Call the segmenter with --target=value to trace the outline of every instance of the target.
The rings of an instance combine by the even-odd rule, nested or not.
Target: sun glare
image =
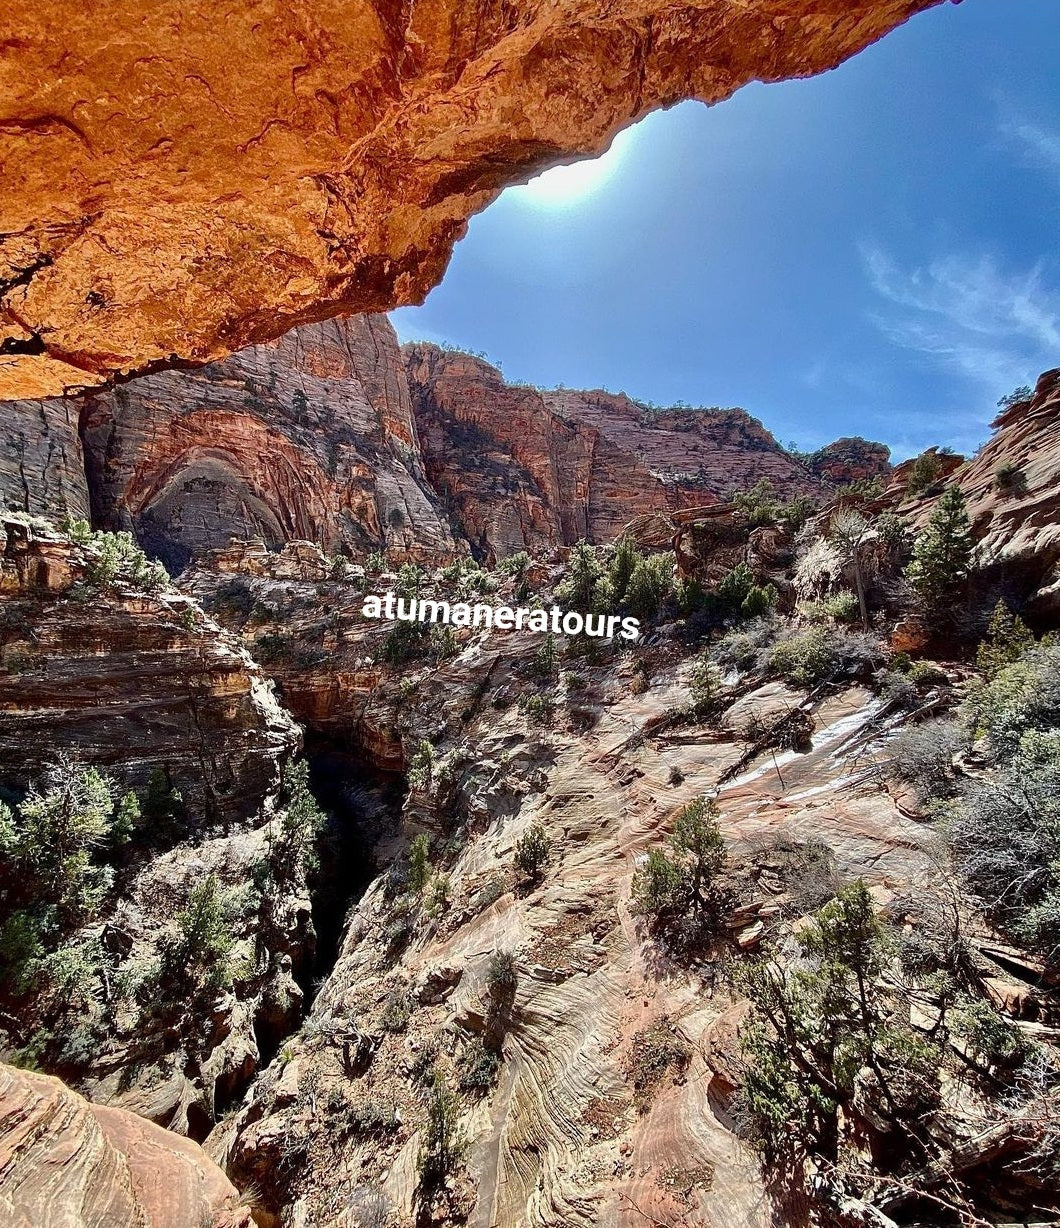
[[[528,184],[509,188],[506,194],[518,201],[534,207],[565,208],[581,203],[611,180],[622,165],[634,140],[633,128],[618,133],[608,150],[599,157],[549,169],[536,176]]]

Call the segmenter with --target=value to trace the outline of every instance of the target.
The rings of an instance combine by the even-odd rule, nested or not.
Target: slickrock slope
[[[673,720],[687,704],[693,659],[665,635],[625,659],[619,654],[566,662],[567,672],[543,683],[532,664],[541,639],[525,633],[473,634],[451,661],[417,659],[398,669],[369,663],[386,627],[360,621],[357,578],[348,585],[328,583],[327,618],[319,617],[333,690],[320,693],[322,726],[364,752],[386,730],[392,765],[409,764],[424,738],[434,746],[434,765],[410,792],[405,808],[407,834],[426,829],[442,851],[443,897],[411,917],[399,909],[400,877],[377,879],[351,916],[340,956],[301,1033],[252,1087],[245,1109],[216,1130],[207,1148],[226,1161],[237,1185],[260,1189],[262,1223],[340,1225],[345,1208],[383,1204],[411,1223],[425,1084],[434,1063],[456,1081],[487,1024],[487,964],[496,950],[511,951],[519,969],[495,1092],[460,1096],[460,1115],[469,1140],[468,1181],[453,1183],[433,1222],[596,1228],[652,1222],[766,1228],[771,1211],[753,1160],[733,1135],[724,1082],[709,1063],[739,1010],[711,963],[674,964],[652,943],[631,908],[631,875],[686,802],[717,789],[725,834],[734,849],[754,850],[759,885],[732,925],[748,947],[790,906],[776,873],[784,842],[824,841],[843,874],[864,874],[883,899],[927,870],[916,823],[903,815],[869,769],[882,737],[901,720],[857,684],[813,700],[778,683],[745,689],[724,728],[711,732]],[[668,1071],[646,1097],[635,1097],[631,1071],[636,1036],[656,1026],[670,1027],[691,1056],[687,1068]],[[743,731],[754,719],[801,705],[813,730],[811,749],[754,755]],[[312,581],[262,577],[249,579],[256,600],[276,610],[271,623],[305,639],[313,617],[304,600]],[[542,884],[522,883],[513,863],[514,844],[536,820],[548,830],[554,849]],[[286,695],[308,696],[325,674],[287,659],[276,666]],[[556,714],[546,727],[528,720],[523,701],[544,691],[555,697]],[[394,1020],[394,1003],[407,1004],[408,1021]]]
[[[0,162],[5,168],[0,214],[0,397],[40,397],[175,359],[205,361],[281,334],[297,323],[417,301],[440,279],[455,239],[501,188],[565,158],[600,152],[619,129],[650,110],[690,97],[716,103],[749,81],[807,76],[832,67],[937,0],[696,0],[678,6],[635,0],[613,6],[521,0],[500,6],[449,0],[402,6],[387,0],[274,0],[231,9],[206,0],[105,8],[58,0],[48,6],[7,8],[1,58],[5,115],[0,123]]]
[[[195,813],[210,820],[242,817],[257,809],[275,785],[282,765],[299,744],[299,731],[276,702],[261,673],[242,647],[178,593],[152,594],[129,584],[95,585],[91,579],[92,560],[85,550],[43,525],[9,515],[4,519],[0,577],[0,774],[6,784],[28,784],[63,751],[112,769],[127,782],[143,787],[154,768],[161,768]]]
[[[648,410],[624,396],[595,391],[543,391],[506,383],[499,370],[475,356],[412,343],[403,349],[426,472],[472,545],[486,558],[499,558],[524,548],[537,553],[584,539],[600,543],[611,542],[636,517],[713,503],[766,477],[785,498],[800,493],[823,494],[826,485],[783,450],[759,422],[740,410]]]
[[[362,316],[299,328],[277,342],[256,346],[201,369],[155,373],[85,400],[82,429],[95,521],[101,527],[130,529],[148,551],[177,571],[194,556],[237,539],[260,538],[272,549],[291,539],[311,540],[332,551],[344,546],[360,553],[386,546],[395,557],[434,558],[455,553],[452,535],[424,481],[410,401],[393,327],[384,316]]]
[[[228,1179],[196,1144],[123,1111],[92,1105],[53,1078],[0,1065],[0,1219],[7,1228],[193,1228],[252,1228],[253,1220]]]

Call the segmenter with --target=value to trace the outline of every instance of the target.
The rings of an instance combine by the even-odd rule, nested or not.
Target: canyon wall
[[[90,518],[95,527],[128,531],[173,573],[234,541],[260,540],[270,551],[296,540],[357,557],[384,548],[394,561],[437,562],[472,550],[491,562],[523,548],[538,554],[579,541],[610,542],[635,518],[717,503],[765,478],[785,500],[801,494],[823,499],[836,483],[888,470],[885,447],[860,440],[840,440],[808,461],[781,448],[762,424],[740,409],[648,409],[625,396],[601,391],[545,390],[506,382],[498,369],[472,355],[417,342],[401,349],[385,316],[359,316],[310,325],[200,368],[160,371],[80,398],[14,402],[0,440],[0,500],[12,511]]]
[[[271,549],[293,539],[314,541],[325,549],[364,552],[385,546],[395,555],[429,559],[455,552],[450,530],[424,481],[409,396],[393,328],[384,316],[361,316],[304,327],[275,342],[256,346],[198,370],[162,371],[85,399],[82,430],[95,522],[102,527],[130,529],[148,551],[177,571],[194,556],[237,539],[261,538]]]
[[[524,548],[534,553],[586,539],[600,544],[615,540],[630,521],[639,516],[716,503],[765,477],[782,497],[806,494],[822,497],[830,487],[782,448],[757,420],[741,410],[647,409],[623,395],[599,391],[545,390],[507,383],[497,368],[471,355],[416,342],[403,349],[426,472],[474,549],[491,560]]]
[[[937,0],[692,0],[674,5],[645,0],[618,3],[449,0],[403,5],[390,0],[274,0],[224,10],[212,0],[120,7],[57,0],[43,8],[10,9],[0,23],[0,72],[5,100],[0,139],[5,188],[0,202],[0,398],[36,398],[180,360],[209,361],[309,321],[419,301],[438,280],[469,219],[505,187],[566,159],[601,153],[618,131],[648,112],[689,97],[717,103],[746,83],[808,76],[833,67]]]
[[[156,770],[179,792],[196,821],[241,819],[255,812],[277,785],[283,765],[299,746],[300,732],[276,701],[261,672],[237,640],[201,614],[190,600],[174,592],[150,593],[129,583],[99,584],[92,580],[92,554],[64,537],[9,513],[0,524],[0,777],[6,788],[30,786],[60,757],[67,754],[112,771],[129,787],[144,788]]]

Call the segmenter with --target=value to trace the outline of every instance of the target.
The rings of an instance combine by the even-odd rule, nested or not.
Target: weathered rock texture
[[[8,785],[28,785],[63,752],[76,754],[87,762],[111,768],[130,785],[144,786],[155,768],[162,768],[197,817],[228,820],[252,813],[275,786],[283,763],[299,744],[299,730],[275,701],[260,671],[236,641],[178,594],[149,595],[130,587],[97,588],[86,582],[85,550],[46,529],[9,516],[4,520],[0,576],[0,778]]]
[[[403,348],[426,472],[474,549],[486,558],[498,558],[524,548],[536,553],[583,539],[598,543],[612,542],[634,517],[715,503],[765,477],[783,498],[805,493],[821,496],[828,486],[782,448],[760,423],[742,410],[649,410],[626,397],[599,391],[545,391],[506,383],[498,370],[475,356],[415,343]]]
[[[80,403],[72,399],[53,398],[39,401],[22,400],[6,404],[0,431],[0,503],[5,510],[59,517],[87,518],[89,514],[89,494],[78,427]]]
[[[92,1105],[54,1078],[0,1065],[0,1219],[7,1228],[193,1228],[252,1228],[251,1216],[223,1172],[191,1141],[168,1132],[128,1112]]]
[[[330,552],[342,547],[362,552],[386,546],[395,557],[432,558],[455,553],[448,525],[424,479],[408,390],[393,328],[384,316],[362,316],[299,328],[277,342],[256,346],[201,369],[155,373],[85,400],[82,428],[95,523],[103,527],[131,529],[145,548],[177,571],[192,557],[236,539],[261,538],[270,549],[293,539],[314,541]]]
[[[885,445],[858,437],[844,437],[829,444],[810,455],[807,462],[808,466],[813,473],[835,484],[845,484],[861,480],[887,479],[891,474],[890,451]]]
[[[455,1082],[487,1025],[487,965],[497,949],[514,953],[519,977],[506,1022],[501,1071],[494,1091],[460,1095],[469,1180],[457,1178],[434,1222],[457,1222],[457,1206],[477,1225],[625,1228],[644,1222],[765,1228],[772,1212],[752,1159],[733,1135],[724,1088],[709,1063],[720,1034],[732,1043],[733,999],[708,961],[684,968],[670,962],[650,940],[630,898],[633,872],[682,806],[701,793],[717,791],[730,848],[755,851],[757,888],[732,923],[738,944],[753,946],[783,913],[797,914],[777,875],[785,842],[824,841],[843,875],[864,874],[882,898],[929,869],[914,821],[903,815],[871,769],[882,738],[902,720],[857,684],[812,699],[779,683],[736,684],[724,728],[708,731],[673,720],[687,704],[695,653],[662,635],[631,658],[605,652],[545,681],[533,664],[541,639],[529,633],[460,632],[459,656],[439,663],[424,655],[399,668],[371,661],[389,626],[360,618],[359,584],[329,581],[315,611],[306,600],[316,581],[307,558],[305,578],[269,576],[281,557],[247,570],[256,601],[273,611],[269,626],[322,650],[322,663],[298,665],[292,652],[273,666],[286,696],[332,736],[384,766],[407,765],[424,738],[435,746],[436,762],[405,802],[406,829],[434,835],[434,869],[446,876],[444,901],[411,914],[399,911],[398,886],[381,876],[351,914],[338,960],[302,1031],[252,1087],[243,1110],[216,1129],[206,1147],[225,1160],[238,1186],[259,1190],[261,1223],[339,1228],[346,1210],[379,1193],[400,1218],[412,1220],[425,1086],[433,1062]],[[635,1097],[630,1071],[633,1038],[665,1019],[692,1054],[687,1069],[668,1071],[648,1097]],[[759,720],[802,707],[809,738],[798,750],[756,753],[745,731]],[[537,821],[554,841],[547,871],[539,884],[522,883],[512,861],[515,842]],[[545,692],[556,707],[546,727],[529,721],[523,702]],[[408,1024],[389,1024],[384,1013],[395,1000],[408,1006]],[[204,569],[193,580],[204,596],[211,579]],[[451,595],[435,578],[431,595]]]
[[[499,6],[448,0],[401,6],[390,0],[274,0],[224,11],[209,0],[108,9],[61,0],[47,6],[8,9],[2,56],[4,111],[0,126],[4,189],[0,207],[0,397],[38,397],[177,358],[204,361],[340,312],[375,311],[419,300],[439,278],[467,220],[504,187],[564,158],[600,152],[618,130],[652,109],[692,96],[715,103],[748,82],[806,76],[832,67],[936,0],[694,0],[674,6],[651,0],[626,0],[619,6],[522,0]]]

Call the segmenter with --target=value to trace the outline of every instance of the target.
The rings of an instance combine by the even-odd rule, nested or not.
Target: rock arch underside
[[[835,66],[936,0],[420,0],[253,0],[221,11],[215,0],[170,0],[133,6],[60,1],[21,7],[7,1],[0,15],[0,399],[44,397],[177,362],[204,363],[314,320],[418,302],[439,279],[466,223],[505,187],[557,162],[600,153],[619,130],[647,112],[689,98],[717,103],[746,83],[808,76]]]

